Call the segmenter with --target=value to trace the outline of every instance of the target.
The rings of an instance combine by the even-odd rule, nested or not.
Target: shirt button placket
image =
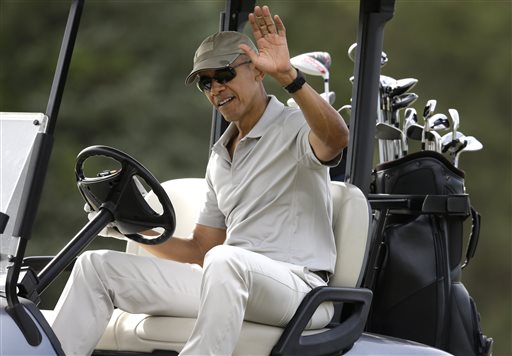
[[[246,140],[242,139],[238,144],[233,154],[233,156],[231,164],[231,177],[232,183],[234,186],[238,186],[240,182],[240,179],[241,175],[239,171],[238,173],[238,168],[240,164],[241,158],[245,155]]]

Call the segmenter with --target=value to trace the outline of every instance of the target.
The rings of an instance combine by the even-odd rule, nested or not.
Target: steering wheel
[[[98,145],[88,147],[80,152],[77,157],[75,171],[79,191],[86,202],[95,211],[102,209],[108,209],[114,218],[112,223],[116,229],[130,239],[139,243],[153,245],[161,243],[170,238],[174,232],[176,225],[175,212],[169,197],[159,182],[143,165],[127,154],[112,147]],[[85,161],[93,156],[104,156],[112,159],[120,164],[121,168],[117,170],[108,170],[100,172],[94,177],[85,177],[83,169]],[[161,205],[163,211],[159,214],[147,203],[144,197],[147,193],[139,178],[143,180],[152,190]],[[143,235],[139,233],[154,228],[163,228],[163,232],[156,236]]]

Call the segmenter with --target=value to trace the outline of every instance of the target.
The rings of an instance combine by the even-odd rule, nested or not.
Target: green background
[[[54,255],[87,221],[82,209],[83,203],[76,188],[73,169],[76,156],[81,149],[94,144],[105,144],[121,149],[138,159],[162,181],[174,178],[203,176],[207,160],[211,122],[211,107],[200,91],[184,85],[184,79],[190,70],[193,53],[203,38],[218,29],[219,12],[224,8],[224,1],[186,1],[162,0],[100,1],[88,0],[85,7],[57,127],[52,157],[28,255]],[[511,129],[512,1],[404,1],[396,0],[395,17],[385,27],[384,49],[390,60],[381,73],[396,78],[414,77],[420,81],[413,90],[420,97],[412,106],[420,113],[428,99],[437,99],[437,112],[446,113],[450,107],[458,109],[461,117],[461,132],[477,137],[484,145],[483,151],[463,153],[459,166],[466,172],[466,186],[472,202],[482,216],[481,238],[475,258],[463,272],[463,282],[477,303],[484,333],[495,338],[494,355],[511,355],[511,287],[512,283],[511,246],[511,168],[512,160]],[[45,111],[54,70],[70,2],[57,0],[0,0],[0,111]],[[331,87],[336,93],[335,108],[349,103],[352,89],[348,79],[353,73],[353,66],[346,54],[348,47],[356,41],[359,1],[274,1],[265,2],[285,21],[291,55],[318,50],[330,52],[332,58]],[[63,283],[58,280],[53,289],[43,295],[43,307],[52,307]],[[89,247],[123,249],[121,242],[99,238]],[[267,79],[268,90],[284,102],[288,98],[285,92]],[[308,77],[309,82],[320,91],[324,89],[319,77]]]

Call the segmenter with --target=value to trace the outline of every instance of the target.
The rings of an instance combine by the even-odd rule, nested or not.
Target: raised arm
[[[249,14],[249,19],[259,52],[255,53],[246,45],[239,46],[250,58],[256,68],[274,78],[282,87],[286,87],[297,78],[297,70],[291,66],[284,24],[278,15],[271,16],[268,6],[256,6],[253,13]],[[330,161],[340,154],[342,150],[348,143],[348,129],[340,114],[315,91],[311,86],[306,83],[298,90],[291,94],[303,113],[311,129],[309,140],[314,152],[318,159],[324,162]]]

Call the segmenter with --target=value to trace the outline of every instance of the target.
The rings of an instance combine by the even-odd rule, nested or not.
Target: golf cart
[[[115,221],[121,231],[131,240],[141,243],[160,243],[176,232],[187,236],[201,203],[204,182],[198,178],[171,181],[160,184],[146,168],[127,154],[109,147],[95,146],[87,148],[78,155],[75,171],[80,191],[87,203],[101,212],[83,228],[59,254],[49,261],[40,261],[25,256],[26,245],[30,240],[32,227],[50,154],[55,125],[83,5],[83,0],[73,0],[72,5],[46,114],[2,114],[2,139],[12,150],[2,150],[2,162],[10,168],[2,170],[2,187],[7,187],[8,194],[2,196],[0,228],[7,243],[2,246],[2,272],[5,264],[5,287],[1,296],[2,354],[62,354],[59,343],[38,307],[39,296],[91,241],[106,224]],[[284,329],[247,322],[244,326],[236,354],[283,354],[296,355],[319,354],[445,354],[442,350],[405,340],[364,332],[372,301],[372,291],[364,286],[368,264],[376,259],[372,250],[375,231],[379,232],[384,220],[379,218],[390,205],[396,209],[403,209],[412,201],[403,197],[370,196],[374,133],[367,129],[374,127],[374,113],[377,103],[383,25],[393,16],[394,1],[362,1],[352,103],[351,144],[349,148],[345,183],[332,182],[335,215],[333,228],[337,237],[338,261],[335,274],[329,287],[317,289],[307,296],[289,325]],[[117,310],[95,353],[99,355],[144,354],[171,354],[178,352],[187,338],[195,319],[189,319],[130,314]],[[222,30],[241,30],[255,2],[228,1],[222,21]],[[336,318],[326,329],[303,331],[316,305],[327,300],[340,304]],[[107,156],[117,162],[122,169],[101,169],[91,177],[84,173],[84,162],[97,156]],[[212,142],[216,141],[227,126],[218,113],[214,112]],[[149,238],[141,235],[140,231],[155,227],[163,228],[160,236]],[[129,241],[127,253],[141,253],[137,245]],[[35,269],[35,264],[44,264],[40,272]],[[147,195],[141,181],[152,191]],[[358,221],[357,227],[349,221]],[[374,213],[370,213],[369,200]]]

